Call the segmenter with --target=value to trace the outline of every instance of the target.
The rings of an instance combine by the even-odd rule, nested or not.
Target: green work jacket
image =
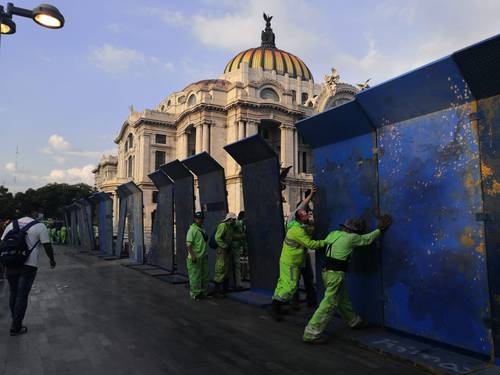
[[[230,249],[233,238],[233,227],[228,221],[224,222],[224,221],[218,224],[215,235],[215,240],[217,244],[217,247],[226,250]]]
[[[236,220],[232,226],[233,231],[233,235],[231,244],[231,248],[234,249],[240,249],[244,247],[245,243],[246,231],[246,227],[243,220]]]
[[[304,257],[306,249],[310,249],[315,250],[325,246],[326,242],[323,240],[314,240],[306,233],[305,226],[298,224],[300,225],[293,225],[287,232],[283,244],[280,262],[291,265],[301,266],[304,261]]]
[[[330,234],[326,237],[325,241],[327,244],[326,256],[329,257],[341,260],[347,260],[355,247],[368,245],[375,241],[375,239],[379,237],[382,232],[378,229],[377,229],[367,234],[361,235],[338,230],[330,232]]]
[[[203,257],[206,253],[207,240],[208,238],[204,229],[195,223],[192,223],[187,233],[186,238],[186,244],[192,248],[197,257]],[[191,256],[188,251],[188,258],[191,259]]]

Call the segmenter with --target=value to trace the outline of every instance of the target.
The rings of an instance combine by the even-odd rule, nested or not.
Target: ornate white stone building
[[[225,168],[229,206],[231,211],[237,212],[243,209],[242,189],[239,165],[221,148],[225,145],[255,134],[259,133],[278,154],[282,167],[292,166],[286,181],[284,210],[286,216],[312,184],[312,164],[310,148],[299,137],[294,124],[299,120],[351,100],[358,89],[351,85],[339,82],[339,77],[335,70],[325,78],[325,83],[315,83],[309,68],[300,58],[277,48],[269,19],[266,19],[266,28],[262,32],[260,47],[251,48],[239,53],[228,62],[223,74],[217,79],[208,79],[190,84],[181,90],[170,94],[154,108],[136,112],[132,107],[115,140],[118,147],[118,156],[104,156],[94,171],[97,190],[114,193],[117,186],[132,179],[144,192],[145,230],[150,231],[155,207],[155,187],[147,175],[163,164],[176,159],[181,160],[205,150]],[[115,198],[115,219],[117,203]]]

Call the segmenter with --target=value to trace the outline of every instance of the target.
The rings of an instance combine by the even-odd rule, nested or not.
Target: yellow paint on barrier
[[[471,247],[474,245],[474,241],[472,237],[472,228],[470,227],[466,227],[460,237],[460,242],[463,246],[467,247]]]

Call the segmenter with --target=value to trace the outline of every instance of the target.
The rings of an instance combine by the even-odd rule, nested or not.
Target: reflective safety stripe
[[[294,248],[303,248],[303,246],[297,242],[286,237],[285,236],[284,243],[287,245]]]

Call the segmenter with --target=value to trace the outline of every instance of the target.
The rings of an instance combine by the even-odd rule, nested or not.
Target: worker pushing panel
[[[304,122],[304,126],[299,126],[301,133],[314,150],[315,170],[315,183],[319,189],[314,202],[314,214],[317,238],[325,238],[328,233],[349,218],[364,218],[369,229],[376,225],[375,217],[378,213],[376,163],[376,141],[372,125],[357,102],[353,101]],[[380,249],[376,243],[363,248],[359,248],[353,253],[348,278],[348,287],[354,309],[367,321],[377,324],[383,324],[382,287]],[[316,275],[321,275],[325,259],[324,250],[316,250]],[[316,283],[319,296],[322,297],[324,288],[322,278],[317,276]],[[341,126],[333,126],[338,123],[344,124]]]
[[[183,275],[187,275],[186,257],[187,257],[186,242],[186,235],[193,220],[194,210],[194,181],[192,173],[178,160],[175,160],[162,166],[161,169],[174,183],[174,195],[176,242],[176,273]]]
[[[378,178],[377,195],[381,213],[393,214],[394,224],[382,238],[381,268],[383,311],[383,326],[486,355],[499,354],[500,288],[498,245],[499,229],[496,219],[500,205],[495,183],[498,179],[498,157],[495,152],[499,140],[500,106],[500,35],[356,95],[356,100],[297,124],[302,137],[314,147],[316,181],[324,187],[327,200],[339,199],[338,183],[329,186],[321,181],[337,181],[341,176],[350,175],[353,189],[366,185],[371,186],[372,177],[344,170],[350,166],[337,163],[347,142],[351,144],[345,154],[359,152],[358,167],[351,163],[350,167],[361,171],[369,156],[368,147],[373,146],[377,156],[372,165]],[[316,215],[319,225],[331,230],[336,224],[322,210]],[[358,106],[370,121],[354,120],[355,113],[344,117],[346,110]],[[345,133],[354,125],[360,131],[335,139],[328,135]],[[355,295],[370,299],[371,290],[356,289]],[[341,192],[340,198],[350,200]],[[325,142],[317,141],[324,136]]]
[[[277,156],[274,152],[260,136],[256,135],[225,146],[224,148],[241,167],[245,213],[248,253],[249,259],[251,287],[270,291],[274,290],[278,276],[278,267],[284,235],[284,225],[280,179],[280,168]]]
[[[151,248],[148,259],[148,263],[165,269],[169,271],[174,271],[174,230],[173,181],[160,169],[150,174],[149,177],[153,182],[158,190],[156,211],[152,231]]]
[[[225,176],[223,167],[205,151],[186,159],[182,162],[198,179],[198,186],[201,209],[204,213],[204,222],[203,226],[207,234],[211,235],[215,230],[219,222],[223,220],[228,211],[227,194],[225,184]],[[215,251],[209,250],[208,254],[210,278],[213,279],[215,267]]]
[[[95,204],[97,211],[99,246],[99,255],[105,257],[113,257],[113,201],[109,193],[99,192],[91,195],[92,196],[88,199]]]

